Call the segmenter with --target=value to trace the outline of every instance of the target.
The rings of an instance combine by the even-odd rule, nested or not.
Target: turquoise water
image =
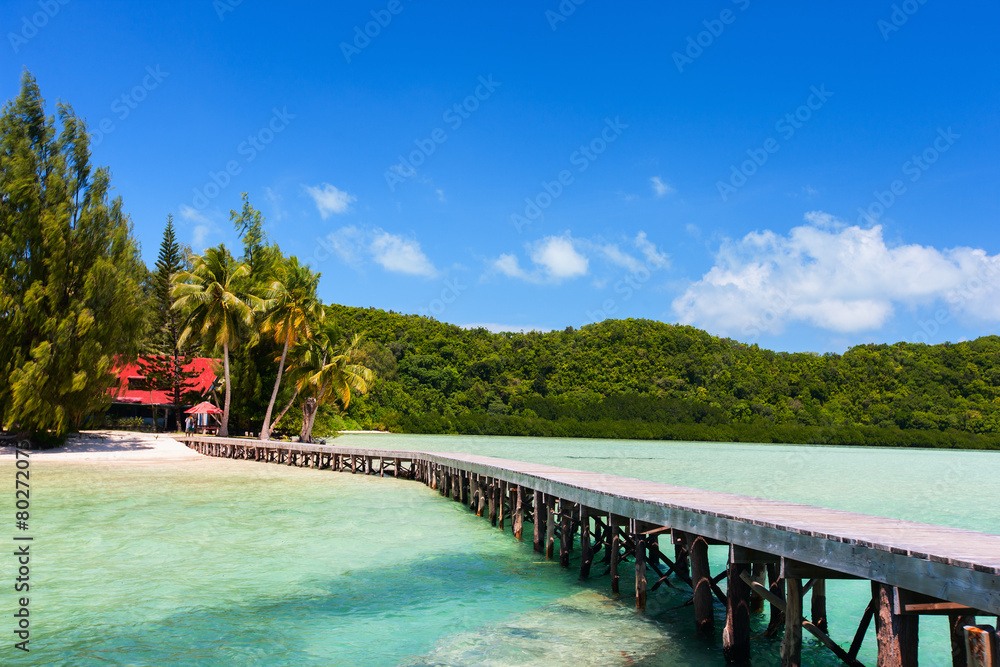
[[[32,459],[32,652],[25,657],[11,647],[13,596],[4,582],[4,614],[11,628],[0,625],[0,664],[30,665],[723,665],[720,639],[695,639],[685,593],[662,588],[651,595],[647,614],[636,614],[629,594],[613,600],[606,576],[579,583],[575,573],[539,559],[529,545],[491,527],[459,505],[417,483],[218,459],[138,464],[61,463]],[[1000,495],[991,475],[1000,459],[991,453],[710,444],[413,436],[344,436],[337,444],[481,453],[983,530],[1000,533],[992,514]],[[848,643],[869,593],[863,582],[828,583],[832,635]],[[921,665],[949,665],[945,619],[921,620]],[[778,664],[777,641],[754,641],[756,665]],[[807,643],[806,664],[838,665],[825,650]],[[0,576],[6,583],[14,579],[12,559],[4,556]],[[4,461],[2,479],[13,489],[13,463]],[[713,571],[724,566],[725,549],[713,549]],[[873,665],[874,650],[870,636],[861,658]]]

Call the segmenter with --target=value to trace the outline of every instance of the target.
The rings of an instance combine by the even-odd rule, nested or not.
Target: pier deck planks
[[[553,496],[596,510],[659,525],[933,596],[1000,615],[1000,536],[985,533],[721,492],[708,491],[631,478],[469,454],[377,449],[255,441],[190,435],[182,440],[278,449],[294,452],[314,452],[405,461],[422,461],[484,476]]]

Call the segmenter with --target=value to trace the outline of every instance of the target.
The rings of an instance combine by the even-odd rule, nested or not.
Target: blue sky
[[[995,332],[1000,321],[1000,170],[999,5],[967,1],[769,3],[753,0],[676,3],[565,1],[475,3],[391,1],[283,4],[232,0],[153,2],[7,1],[0,7],[2,99],[15,96],[24,67],[35,75],[52,112],[58,99],[70,103],[94,133],[93,161],[110,167],[148,264],[154,261],[167,214],[174,215],[181,239],[195,248],[239,243],[228,218],[244,191],[265,215],[270,238],[323,273],[321,295],[325,301],[431,315],[442,321],[500,329],[577,327],[607,317],[641,317],[688,324],[777,350],[841,351],[859,342],[953,342]]]

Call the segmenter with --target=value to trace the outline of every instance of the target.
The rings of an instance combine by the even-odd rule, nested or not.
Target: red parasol
[[[185,411],[186,414],[222,414],[223,411],[211,403],[206,401],[205,401]]]

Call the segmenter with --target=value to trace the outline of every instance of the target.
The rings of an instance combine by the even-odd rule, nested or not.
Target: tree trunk
[[[320,404],[318,398],[311,398],[312,404],[310,415],[307,421],[304,411],[303,426],[300,436],[300,441],[312,443],[312,432],[315,420]],[[324,383],[321,387],[318,396],[324,396],[329,383]]]
[[[316,417],[318,413],[318,409],[320,406],[319,402],[317,401],[309,420],[307,435],[309,442],[313,442],[312,434]]]
[[[284,343],[282,354],[280,359],[278,372],[271,396],[267,411],[264,418],[260,435],[260,440],[268,440],[272,426],[270,421],[274,405],[276,401],[283,373],[283,369],[289,347],[291,336],[286,334],[286,339]]]
[[[228,422],[230,410],[231,389],[230,382],[230,370],[228,349],[228,342],[223,342],[224,364],[225,394],[224,409],[220,426],[218,432],[219,437],[228,437]]]
[[[283,409],[274,420],[270,426],[269,433],[274,429],[293,404],[299,393],[298,388],[294,392],[292,397]]]
[[[302,427],[300,433],[300,441],[306,443],[312,442],[311,438],[312,420],[315,413],[318,407],[317,403],[317,399],[313,397],[305,399],[302,406],[303,418]]]

